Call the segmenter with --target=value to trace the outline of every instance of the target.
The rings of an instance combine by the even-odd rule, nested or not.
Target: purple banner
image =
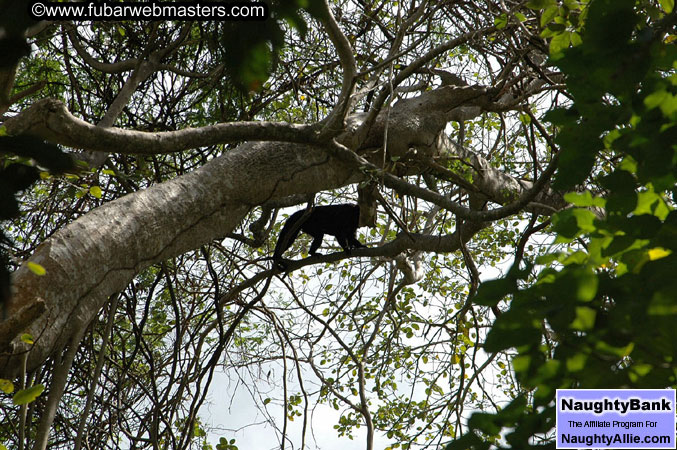
[[[676,420],[675,409],[675,389],[649,389],[639,390],[607,389],[590,390],[584,389],[557,389],[557,413],[556,417],[558,449],[574,448],[653,449],[674,449]]]

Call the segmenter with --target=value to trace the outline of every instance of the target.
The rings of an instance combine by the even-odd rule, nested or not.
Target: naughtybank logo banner
[[[557,393],[557,448],[599,447],[618,449],[675,449],[675,390],[656,389],[652,390],[604,390],[560,389]]]

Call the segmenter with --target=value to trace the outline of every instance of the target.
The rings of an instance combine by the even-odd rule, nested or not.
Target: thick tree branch
[[[167,132],[143,132],[112,127],[98,127],[74,117],[59,100],[45,99],[35,103],[16,116],[6,120],[4,124],[9,135],[32,134],[54,143],[86,150],[135,154],[163,154],[218,144],[242,141],[278,141],[317,144],[324,142],[315,132],[316,125],[303,125],[280,122],[231,122]],[[450,120],[467,120],[478,115],[483,111],[508,110],[509,106],[494,102],[491,89],[483,86],[459,87],[448,86],[408,99],[400,101],[393,107],[388,119],[385,114],[379,117],[368,138],[358,147],[360,140],[358,136],[365,115],[357,114],[350,116],[348,130],[339,137],[339,141],[351,148],[381,147],[386,121],[390,121],[387,147],[392,157],[406,154],[410,147],[434,147],[439,133]]]
[[[61,101],[50,99],[45,99],[35,103],[20,114],[5,121],[4,125],[9,135],[29,134],[38,136],[50,142],[81,149],[132,154],[163,154],[222,143],[246,140],[299,142],[312,142],[312,127],[307,125],[299,125],[277,122],[229,122],[198,128],[188,128],[176,131],[155,133],[121,129],[113,127],[105,128],[95,126],[73,116]]]
[[[119,73],[132,70],[139,65],[140,61],[136,58],[131,58],[113,63],[102,62],[90,55],[82,45],[78,36],[77,36],[75,27],[67,25],[66,28],[69,39],[80,58],[89,66],[100,72],[107,73]]]
[[[450,40],[432,49],[422,56],[416,59],[394,77],[391,83],[381,91],[372,104],[372,108],[359,128],[355,133],[355,143],[357,147],[365,146],[364,142],[371,133],[371,128],[387,99],[392,93],[390,89],[395,88],[401,83],[414,73],[439,55],[487,33],[495,31],[495,27],[490,27],[471,32]]]

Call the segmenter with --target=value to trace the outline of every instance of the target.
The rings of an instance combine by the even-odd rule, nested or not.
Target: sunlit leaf
[[[0,390],[7,394],[11,394],[14,390],[14,386],[12,382],[12,381],[5,379],[0,379]]]
[[[599,207],[604,207],[605,203],[604,199],[600,197],[593,197],[590,191],[587,190],[582,192],[570,192],[565,194],[564,197],[565,200],[577,206],[586,207],[594,206]]]
[[[596,314],[596,310],[591,308],[585,307],[575,307],[576,315],[574,320],[571,324],[571,328],[576,330],[583,331],[589,330],[593,329],[595,322]]]
[[[571,40],[570,32],[564,31],[555,35],[554,35],[550,42],[549,49],[550,55],[554,57],[559,56],[562,52],[564,50],[570,46]]]
[[[30,388],[18,391],[13,397],[13,403],[16,405],[21,405],[29,403],[35,400],[44,390],[44,385],[40,384],[31,387]]]
[[[671,254],[673,252],[672,251],[668,249],[668,250],[665,249],[660,247],[656,247],[649,250],[648,251],[648,255],[650,260],[655,260],[663,258]]]
[[[526,6],[531,9],[535,9],[538,10],[550,7],[557,5],[557,4],[556,0],[530,0],[527,4]]]
[[[39,276],[42,276],[46,275],[46,269],[41,265],[30,261],[28,262],[27,263],[27,267],[28,267],[30,271]]]
[[[661,6],[665,12],[669,14],[673,11],[674,7],[674,0],[659,0]]]
[[[571,357],[566,359],[566,365],[567,369],[571,372],[577,372],[583,369],[587,360],[587,356],[583,353],[576,353]]]
[[[100,187],[98,186],[91,186],[89,190],[90,194],[95,197],[100,199],[102,196],[102,191]]]
[[[506,14],[504,13],[494,18],[494,23],[497,29],[502,29],[506,27],[508,22],[508,18]]]
[[[559,14],[559,8],[555,3],[555,5],[547,7],[543,12],[541,15],[540,23],[542,27],[546,26],[549,23]]]

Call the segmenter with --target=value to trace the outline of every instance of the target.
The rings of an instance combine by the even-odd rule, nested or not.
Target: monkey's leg
[[[309,254],[311,255],[315,255],[322,243],[324,234],[314,234],[316,235],[311,235],[314,239],[309,250]]]
[[[274,252],[273,259],[278,260],[282,257],[283,253],[290,247],[299,235],[301,230],[297,229],[293,234],[290,235],[286,234],[290,231],[283,229],[278,238],[278,241]]]
[[[347,236],[336,236],[337,241],[344,251],[349,252],[351,247],[350,248],[349,237]]]
[[[353,248],[362,248],[367,247],[359,241],[356,237],[352,235],[347,237],[348,242],[352,249]]]

